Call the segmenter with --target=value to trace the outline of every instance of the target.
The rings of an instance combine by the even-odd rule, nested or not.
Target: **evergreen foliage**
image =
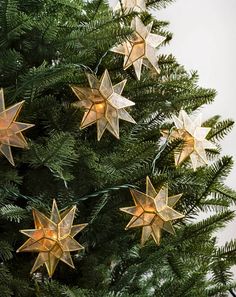
[[[171,114],[177,114],[183,108],[190,113],[197,113],[201,107],[212,102],[216,94],[215,90],[202,88],[197,85],[198,77],[196,72],[189,73],[172,56],[160,55],[161,75],[154,76],[149,70],[144,70],[140,81],[136,81],[133,69],[123,70],[123,58],[109,51],[111,47],[129,37],[132,32],[129,26],[131,19],[136,13],[131,12],[125,16],[112,12],[106,0],[0,0],[0,86],[4,88],[6,107],[23,99],[25,104],[19,120],[36,124],[26,132],[30,146],[29,150],[12,149],[17,167],[12,168],[5,158],[0,159],[0,234],[0,287],[1,297],[66,297],[130,297],[134,296],[187,297],[228,296],[228,291],[234,296],[236,285],[231,270],[236,263],[236,241],[232,240],[221,247],[217,246],[216,233],[235,217],[230,207],[236,203],[236,192],[223,183],[233,166],[232,158],[228,156],[220,157],[220,141],[232,129],[233,121],[214,116],[202,125],[213,127],[207,138],[218,144],[218,149],[207,152],[212,164],[193,171],[188,160],[179,168],[174,167],[173,151],[181,147],[181,140],[164,143],[159,130],[172,127]],[[43,268],[30,277],[30,270],[35,258],[35,254],[15,254],[16,250],[25,239],[19,232],[20,229],[30,229],[32,225],[32,207],[48,213],[54,197],[62,210],[76,203],[79,210],[75,223],[89,222],[88,227],[78,236],[86,251],[73,255],[76,271],[60,263],[51,281]],[[123,95],[136,103],[130,112],[138,124],[121,123],[121,139],[117,140],[107,133],[99,143],[96,139],[96,127],[90,127],[82,131],[78,128],[84,111],[71,107],[76,99],[69,86],[73,84],[87,86],[86,72],[93,72],[100,76],[107,67],[113,82],[128,79]],[[132,205],[132,200],[128,188],[134,187],[144,191],[146,174],[150,176],[157,189],[168,182],[171,194],[184,193],[176,208],[187,216],[175,225],[176,235],[164,234],[159,248],[150,240],[143,249],[139,246],[140,230],[123,230],[130,217],[118,211],[120,207]],[[172,36],[167,27],[169,23],[154,19],[149,13],[143,13],[141,17],[145,24],[154,21],[153,32],[167,36],[166,42],[170,41]],[[148,8],[158,9],[172,2],[171,0],[147,0]],[[211,211],[207,218],[199,220],[199,213]]]

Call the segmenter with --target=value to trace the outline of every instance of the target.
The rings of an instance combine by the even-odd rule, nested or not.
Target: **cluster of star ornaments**
[[[61,261],[75,269],[70,252],[83,250],[85,248],[77,242],[74,238],[79,232],[87,226],[86,224],[73,225],[74,215],[75,217],[76,206],[73,207],[61,213],[59,211],[55,200],[54,199],[50,218],[49,218],[37,210],[33,210],[33,214],[35,229],[21,230],[22,233],[30,238],[16,251],[19,252],[35,252],[39,254],[30,273],[34,272],[43,265],[45,264],[49,277],[52,277],[59,261]]]
[[[203,165],[208,164],[206,153],[206,149],[218,149],[213,143],[206,139],[207,136],[211,129],[207,127],[201,127],[202,121],[202,116],[201,114],[193,120],[189,116],[184,110],[180,110],[179,117],[173,116],[173,120],[175,124],[175,128],[172,132],[166,131],[162,131],[163,136],[167,138],[171,141],[175,139],[183,139],[183,146],[180,151],[175,151],[175,165],[178,166],[182,164],[186,159],[190,157],[194,171],[198,167]]]
[[[0,151],[2,155],[4,155],[11,164],[14,165],[14,162],[12,154],[11,147],[24,148],[28,148],[28,146],[24,136],[22,132],[34,126],[33,124],[29,124],[15,121],[19,114],[24,103],[24,101],[18,103],[10,107],[6,108],[4,98],[4,92],[2,88],[0,90]]]
[[[37,210],[33,209],[33,215],[35,228],[20,231],[29,238],[16,252],[36,252],[38,255],[31,271],[32,273],[45,264],[49,277],[52,277],[60,260],[73,268],[75,268],[70,253],[84,249],[74,238],[87,224],[72,225],[76,209],[76,205],[60,213],[54,199],[50,218]],[[106,129],[119,140],[119,120],[135,123],[135,121],[126,109],[136,104],[122,95],[127,80],[125,80],[113,85],[107,69],[100,78],[93,74],[87,74],[89,87],[73,85],[71,87],[78,100],[72,105],[77,108],[83,108],[85,112],[81,124],[81,130],[95,124],[97,127],[97,139],[100,140]],[[168,187],[164,186],[157,191],[147,176],[146,181],[146,194],[134,189],[130,189],[134,202],[134,206],[119,209],[132,217],[125,229],[142,228],[141,242],[142,246],[152,237],[157,245],[160,245],[162,230],[175,234],[173,222],[185,216],[174,209],[182,194],[168,196]],[[133,65],[137,79],[140,79],[143,65],[159,74],[160,70],[158,63],[157,48],[165,41],[165,37],[151,33],[153,22],[145,26],[139,17],[135,17],[132,21],[131,25],[133,32],[130,38],[121,44],[110,50],[124,56],[124,70]],[[181,150],[175,152],[175,166],[181,165],[186,159],[190,158],[194,170],[200,166],[208,163],[205,149],[216,149],[215,145],[206,139],[211,128],[201,127],[201,115],[193,121],[185,111],[181,110],[179,117],[173,116],[175,128],[170,131],[161,131],[163,136],[169,140],[182,139],[184,144]],[[0,151],[13,166],[14,164],[11,147],[27,148],[27,143],[22,133],[34,125],[16,121],[24,101],[18,103],[8,108],[5,108],[3,89],[0,89]],[[115,9],[125,13],[131,11],[142,12],[146,11],[146,0],[119,0]]]
[[[146,194],[134,189],[130,189],[135,205],[130,207],[122,208],[120,210],[133,216],[130,221],[126,227],[126,229],[135,228],[142,228],[141,245],[143,246],[152,235],[152,239],[153,238],[157,245],[160,245],[161,235],[162,229],[172,234],[176,234],[173,227],[172,222],[173,221],[184,217],[184,215],[180,213],[173,209],[173,208],[180,198],[181,198],[182,194],[180,194],[173,196],[168,197],[168,188],[164,186],[157,192],[151,182],[148,176],[146,179]]]

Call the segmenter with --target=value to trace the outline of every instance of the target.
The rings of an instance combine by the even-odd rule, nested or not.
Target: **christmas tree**
[[[34,297],[71,296],[76,297],[179,296],[235,296],[236,285],[231,268],[236,264],[236,242],[234,238],[223,246],[217,246],[216,233],[235,217],[231,207],[236,202],[236,193],[223,183],[232,168],[233,162],[231,157],[221,155],[220,141],[233,128],[233,121],[214,115],[203,123],[199,116],[201,107],[212,102],[216,94],[215,90],[202,88],[198,84],[198,73],[186,71],[172,55],[162,55],[157,51],[161,46],[169,43],[172,36],[167,27],[169,22],[156,19],[151,13],[152,9],[160,9],[172,0],[122,1],[113,10],[106,0],[0,0],[0,165],[0,216],[1,222],[0,255],[1,259],[0,274],[1,297]],[[203,220],[199,215],[203,212],[208,214]]]

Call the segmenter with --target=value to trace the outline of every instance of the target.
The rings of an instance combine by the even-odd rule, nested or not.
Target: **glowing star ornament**
[[[162,36],[155,34],[151,33],[151,31],[153,24],[152,22],[146,26],[143,23],[139,17],[135,17],[132,22],[131,26],[134,32],[130,39],[119,45],[111,49],[113,52],[124,55],[124,64],[123,66],[125,70],[133,64],[135,71],[138,80],[140,80],[142,68],[142,64],[148,68],[153,69],[159,74],[160,70],[158,63],[157,52],[157,47],[164,42],[166,38]]]
[[[179,114],[179,117],[173,116],[173,119],[175,124],[175,128],[169,135],[169,131],[162,131],[163,137],[169,137],[170,141],[176,139],[183,139],[184,143],[181,151],[175,152],[175,165],[178,166],[189,157],[190,157],[194,171],[198,167],[203,165],[208,164],[206,153],[205,149],[217,149],[217,147],[211,142],[206,139],[206,135],[207,136],[211,129],[207,127],[201,127],[202,120],[202,116],[201,114],[194,120],[191,119],[187,113],[182,109]]]
[[[18,103],[6,109],[5,107],[4,94],[2,87],[0,90],[0,151],[8,160],[14,166],[14,162],[11,150],[11,146],[21,148],[28,148],[27,143],[22,133],[23,131],[28,129],[34,126],[33,124],[29,124],[25,123],[17,122],[16,119],[19,114],[22,107],[24,103],[24,101]]]
[[[126,13],[132,10],[138,12],[144,12],[146,9],[146,1],[144,0],[119,0],[114,10],[119,10],[123,9],[124,13]]]
[[[71,86],[73,91],[80,101],[73,104],[73,106],[78,107],[82,107],[86,110],[81,124],[81,130],[93,124],[97,124],[97,138],[99,142],[104,133],[106,129],[112,133],[115,137],[119,139],[119,119],[134,123],[136,122],[129,114],[125,109],[126,107],[133,106],[135,103],[127,99],[121,95],[127,80],[124,80],[117,84],[113,86],[108,72],[107,70],[106,70],[99,81],[96,76],[87,73],[88,81],[89,79],[90,88],[86,88],[77,86]]]
[[[182,194],[179,194],[174,196],[168,197],[168,187],[162,187],[160,191],[157,193],[150,180],[148,176],[146,179],[146,194],[141,192],[134,189],[130,189],[135,205],[131,207],[121,208],[120,210],[133,216],[130,221],[126,227],[128,229],[137,227],[141,227],[142,229],[141,245],[143,246],[151,236],[152,236],[157,245],[160,245],[161,235],[161,231],[164,230],[172,234],[175,234],[174,229],[172,225],[172,221],[178,219],[185,217],[180,213],[173,209],[173,208],[180,198],[181,198]]]
[[[76,206],[73,207],[61,213],[59,213],[56,202],[54,199],[51,213],[51,217],[49,218],[37,210],[33,210],[33,214],[35,229],[25,230],[19,231],[30,238],[16,251],[19,252],[35,252],[39,253],[37,258],[31,271],[32,274],[35,271],[41,266],[45,264],[49,277],[53,275],[59,261],[59,259],[74,269],[74,265],[71,257],[70,252],[82,250],[84,248],[73,237],[80,232],[87,224],[73,225],[74,215],[75,217]]]

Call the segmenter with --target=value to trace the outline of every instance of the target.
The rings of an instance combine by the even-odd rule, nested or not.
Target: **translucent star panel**
[[[83,249],[83,246],[78,243],[73,237],[81,231],[87,224],[83,224],[72,226],[75,214],[76,208],[75,206],[68,210],[67,210],[60,214],[55,200],[54,199],[50,219],[39,211],[33,209],[33,214],[35,229],[23,230],[20,232],[29,237],[29,238],[16,252],[38,252],[39,254],[30,273],[32,273],[45,264],[49,277],[52,277],[57,265],[60,260],[72,267],[74,266],[70,253],[72,251],[78,251]]]
[[[141,192],[133,189],[130,190],[135,204],[135,206],[128,207],[122,208],[120,210],[132,216],[131,220],[129,222],[126,227],[126,229],[141,227],[142,228],[141,245],[143,246],[152,234],[152,237],[158,246],[160,243],[161,237],[161,233],[162,229],[169,233],[174,234],[174,230],[171,222],[177,219],[183,218],[185,216],[172,208],[178,201],[183,194],[180,194],[173,196],[168,197],[168,187],[163,187],[157,192],[151,182],[149,176],[146,179],[146,193]]]

